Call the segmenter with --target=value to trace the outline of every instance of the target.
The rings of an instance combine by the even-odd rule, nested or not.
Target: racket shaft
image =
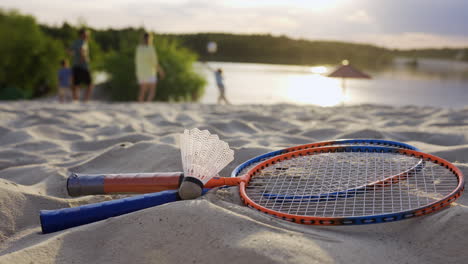
[[[239,184],[242,181],[246,180],[246,178],[245,176],[242,176],[238,177],[214,177],[203,186],[206,188],[213,188],[223,186],[225,185],[230,186],[235,186]]]
[[[83,174],[73,174],[68,178],[67,185],[67,189],[70,196],[94,195],[99,194],[135,193],[149,193],[167,190],[173,190],[178,188],[183,178],[183,172],[173,172],[171,173],[138,173],[116,174],[87,175]]]

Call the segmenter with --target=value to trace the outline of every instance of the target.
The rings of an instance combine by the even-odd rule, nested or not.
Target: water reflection
[[[464,78],[468,71],[468,63],[460,64],[458,68],[447,70],[446,64],[431,64],[427,61],[419,62],[417,73],[400,64],[386,71],[368,72],[373,76],[372,80],[347,79],[347,88],[345,94],[341,91],[341,80],[324,76],[335,67],[321,66],[316,67],[241,63],[224,63],[210,62],[210,66],[223,68],[225,75],[226,90],[228,99],[235,104],[274,104],[279,103],[302,104],[311,104],[323,106],[335,106],[343,103],[347,105],[358,104],[411,105],[447,107],[463,107],[467,105],[468,99],[468,79]],[[205,94],[201,100],[202,103],[216,103],[218,93],[212,73],[200,64],[195,66],[208,80]]]
[[[288,76],[289,85],[283,89],[282,93],[285,95],[288,101],[301,104],[311,104],[323,106],[334,106],[343,103],[346,98],[341,89],[339,80],[330,78],[316,74],[309,75],[292,75]]]
[[[328,72],[329,71],[327,67],[323,66],[314,66],[316,67],[311,67],[310,70],[312,73],[319,74],[323,74]]]
[[[373,71],[382,75],[386,75],[401,78],[416,80],[429,80],[427,79],[437,80],[441,79],[446,80],[453,80],[468,81],[468,63],[460,61],[452,60],[422,59],[396,58],[391,66],[384,68],[379,71]]]
[[[333,67],[320,66],[314,67],[278,65],[236,63],[220,63],[210,62],[211,67],[222,68],[225,73],[225,80],[228,99],[235,104],[273,104],[278,103],[301,104],[311,104],[323,106],[333,106],[341,104],[347,99],[342,93],[340,80],[327,77],[321,74],[329,72]],[[196,67],[207,77],[208,85],[205,95],[202,99],[202,103],[215,103],[218,92],[212,75],[201,63]]]

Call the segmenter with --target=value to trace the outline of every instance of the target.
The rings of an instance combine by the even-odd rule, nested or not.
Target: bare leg
[[[227,104],[231,104],[230,103],[227,99],[225,95],[225,91],[224,87],[219,87],[219,91],[220,93],[218,97],[218,104],[222,103],[220,102],[223,101]]]
[[[86,91],[85,98],[85,102],[89,101],[91,98],[92,93],[93,89],[93,84],[89,84]]]
[[[224,92],[224,91],[222,86],[218,85],[219,94],[218,96],[217,103],[220,104],[222,100]]]
[[[155,96],[157,83],[149,83],[148,85],[149,89],[149,93],[148,95],[147,102],[152,102]]]
[[[77,85],[73,85],[72,88],[72,95],[73,101],[75,101],[79,100],[79,95],[78,90],[79,92],[79,86]]]
[[[223,93],[222,99],[225,101],[226,104],[230,105],[231,104],[227,99]]]
[[[144,102],[145,95],[147,90],[147,87],[145,83],[140,83],[140,88],[138,98],[138,102]]]
[[[59,100],[60,103],[64,103],[65,99],[64,89],[60,88],[59,88],[58,92]]]

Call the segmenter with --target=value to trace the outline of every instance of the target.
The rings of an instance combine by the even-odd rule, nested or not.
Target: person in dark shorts
[[[93,88],[92,80],[89,67],[89,49],[88,42],[89,34],[86,29],[81,29],[79,32],[80,39],[74,41],[70,49],[72,58],[72,69],[73,83],[72,88],[73,100],[79,100],[79,89],[80,85],[85,85],[87,88],[85,96],[84,101],[88,101],[90,99]]]

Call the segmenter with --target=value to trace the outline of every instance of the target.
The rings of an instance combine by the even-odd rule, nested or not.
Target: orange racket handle
[[[94,195],[99,194],[145,193],[157,192],[167,190],[173,190],[178,188],[183,178],[183,172],[172,172],[170,173],[138,173],[116,174],[87,175],[74,173],[68,178],[67,185],[67,189],[70,196]]]

